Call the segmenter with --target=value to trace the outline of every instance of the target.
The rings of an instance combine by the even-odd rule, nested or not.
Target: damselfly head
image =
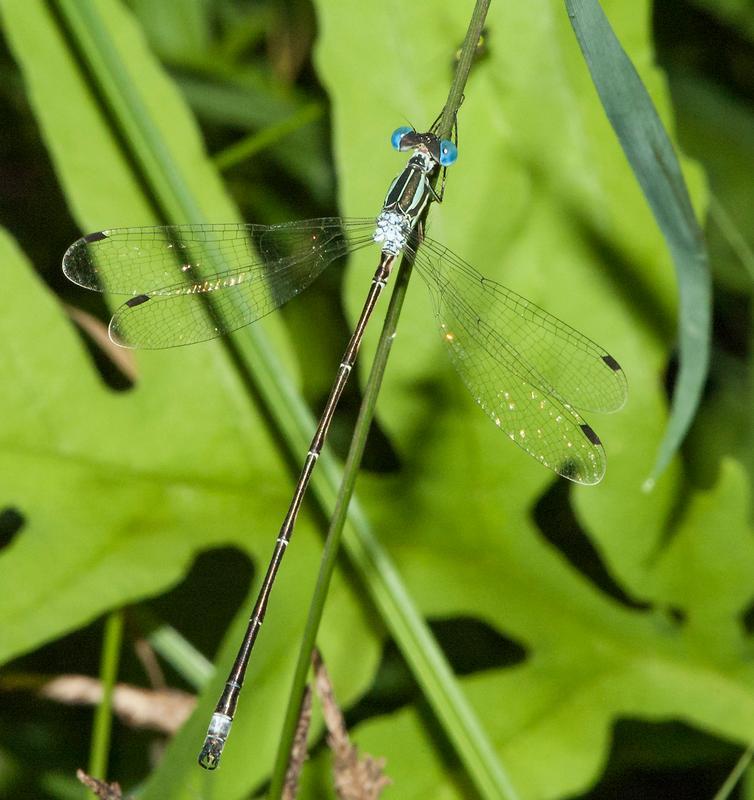
[[[457,159],[457,147],[453,141],[446,139],[441,140],[433,132],[420,133],[412,128],[404,126],[395,130],[391,136],[391,143],[394,149],[401,151],[414,150],[427,153],[436,163],[444,167],[452,165]]]

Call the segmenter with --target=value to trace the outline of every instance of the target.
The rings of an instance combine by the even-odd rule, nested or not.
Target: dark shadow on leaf
[[[663,609],[671,620],[679,626],[683,625],[687,621],[688,615],[685,609],[675,606],[667,606]]]
[[[673,342],[677,334],[667,310],[659,303],[651,286],[646,283],[642,275],[628,259],[609,240],[596,230],[588,219],[582,217],[574,210],[573,219],[580,227],[580,231],[583,241],[593,251],[595,263],[601,263],[616,292],[621,295],[637,317],[643,317],[645,324],[663,340]],[[609,342],[604,343],[609,347]]]
[[[628,608],[645,611],[650,605],[633,600],[611,576],[598,552],[589,538],[585,535],[573,513],[569,500],[570,484],[564,480],[558,480],[553,482],[534,506],[533,517],[540,530],[549,543],[558,549],[571,565],[604,593]]]
[[[744,612],[740,616],[741,622],[747,635],[751,636],[754,632],[754,602],[752,602]]]
[[[195,560],[186,576],[175,588],[149,602],[149,609],[161,620],[190,636],[193,645],[211,658],[219,645],[228,625],[246,598],[254,573],[253,563],[244,552],[234,547],[223,547],[202,552]],[[197,625],[197,618],[200,614],[202,625]]]
[[[0,550],[10,545],[25,524],[25,518],[19,510],[13,507],[6,507],[0,511]]]
[[[456,675],[463,676],[487,670],[514,666],[523,662],[527,655],[526,649],[515,641],[502,635],[486,623],[471,617],[455,617],[430,622],[431,629]],[[349,728],[367,718],[393,712],[406,705],[420,701],[423,696],[394,641],[389,639],[384,648],[381,663],[371,688],[349,712],[347,718]]]
[[[587,793],[578,796],[580,800],[612,800],[618,796],[623,800],[645,800],[649,798],[662,798],[666,800],[708,800],[715,796],[741,755],[743,747],[720,740],[680,722],[651,723],[630,719],[617,721],[613,730],[613,738],[607,763],[598,784]]]

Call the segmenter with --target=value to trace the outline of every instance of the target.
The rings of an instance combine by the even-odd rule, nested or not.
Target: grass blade
[[[632,63],[618,40],[597,0],[565,0],[570,20],[604,108],[666,241],[674,262],[680,298],[679,319],[679,372],[673,396],[671,414],[650,475],[644,487],[650,489],[678,449],[695,415],[708,370],[711,317],[711,284],[705,241],[695,216],[676,154],[649,95]]]
[[[122,610],[117,610],[108,615],[105,624],[99,677],[103,691],[102,698],[96,710],[95,714],[88,771],[91,776],[106,779],[112,722],[112,696],[117,676],[123,635],[124,619]]]

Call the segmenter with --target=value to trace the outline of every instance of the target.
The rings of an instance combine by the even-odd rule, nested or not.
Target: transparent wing
[[[587,338],[508,289],[479,275],[471,266],[434,241],[425,239],[416,256],[416,268],[430,290],[442,335],[455,366],[476,401],[509,438],[548,468],[577,483],[592,484],[599,482],[605,473],[606,459],[599,437],[573,407],[577,401],[565,398],[571,391],[581,403],[603,410],[619,408],[625,400],[626,380],[616,361]]]
[[[431,239],[425,238],[420,249],[422,260],[433,275],[432,282],[441,287],[447,282],[447,290],[463,297],[478,314],[482,327],[517,365],[518,372],[543,392],[557,395],[562,401],[582,411],[607,413],[619,410],[627,399],[627,384],[625,375],[615,358],[586,336],[509,289],[483,276],[450,250]]]
[[[248,324],[275,310],[311,284],[332,261],[370,243],[375,221],[328,218],[271,226],[244,224],[196,225],[111,229],[86,236],[71,245],[64,257],[63,268],[68,278],[85,288],[119,294],[129,294],[133,296],[117,310],[109,326],[112,339],[122,345],[148,349],[163,348],[208,340]]]

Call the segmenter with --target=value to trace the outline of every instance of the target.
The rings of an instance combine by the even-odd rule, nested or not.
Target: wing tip
[[[555,467],[554,471],[563,477],[577,484],[589,486],[599,484],[605,476],[606,470],[606,457],[603,445],[598,435],[587,423],[582,421],[578,426],[585,440],[582,444],[582,450],[588,442],[586,449],[587,455],[579,454],[579,457],[571,457]]]
[[[121,314],[119,310],[112,317],[108,326],[108,335],[111,341],[116,345],[125,349],[135,349],[135,345],[130,342],[124,333],[121,322]],[[123,307],[129,307],[127,302]]]
[[[589,465],[579,465],[573,460],[565,462],[555,469],[554,471],[562,477],[572,482],[580,485],[591,486],[599,484],[602,480],[606,472],[606,463],[604,457],[599,462]]]
[[[92,289],[97,289],[97,282],[93,280],[94,271],[86,250],[87,241],[85,237],[78,239],[69,246],[65,252],[62,261],[62,269],[65,276],[73,283],[83,288]]]

